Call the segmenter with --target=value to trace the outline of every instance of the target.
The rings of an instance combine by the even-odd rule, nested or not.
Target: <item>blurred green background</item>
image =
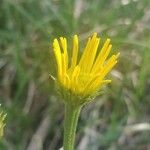
[[[79,120],[78,130],[76,142],[76,150],[150,150],[150,0],[73,0],[1,0],[0,3],[0,101],[3,109],[7,114],[5,133],[4,137],[0,142],[0,150],[57,150],[62,146],[63,126],[64,108],[61,100],[57,97],[57,93],[54,87],[54,83],[49,74],[55,75],[55,63],[52,48],[52,42],[54,38],[61,36],[65,36],[70,40],[69,51],[71,51],[71,39],[74,34],[78,34],[80,41],[80,52],[85,45],[87,37],[96,31],[103,40],[110,36],[113,46],[113,53],[121,51],[119,62],[108,77],[112,79],[112,83],[103,89],[103,94],[97,98],[93,103],[84,107]]]

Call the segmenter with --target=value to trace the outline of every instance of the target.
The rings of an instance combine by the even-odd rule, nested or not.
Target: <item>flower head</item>
[[[73,38],[73,42],[72,53],[71,59],[69,59],[67,47],[67,42],[66,38],[60,37],[60,40],[54,39],[53,46],[55,56],[57,64],[57,80],[60,86],[68,91],[70,91],[73,95],[82,97],[87,97],[91,95],[100,89],[104,84],[109,83],[112,81],[110,80],[106,80],[105,77],[108,73],[114,66],[117,62],[117,59],[119,55],[119,53],[116,55],[112,55],[108,60],[107,58],[109,54],[112,47],[110,43],[110,39],[107,39],[102,47],[100,51],[98,51],[98,47],[100,42],[100,38],[97,37],[97,33],[94,33],[92,37],[89,38],[85,48],[84,49],[80,59],[79,58],[79,50],[78,37],[76,34]]]

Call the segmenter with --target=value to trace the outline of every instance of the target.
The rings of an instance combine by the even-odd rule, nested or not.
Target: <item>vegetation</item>
[[[0,149],[5,150],[58,150],[62,145],[62,141],[64,109],[63,104],[58,97],[55,89],[53,80],[51,79],[50,74],[55,75],[56,71],[54,68],[55,63],[52,48],[52,43],[54,38],[64,35],[70,39],[74,34],[78,34],[81,42],[80,51],[82,51],[85,41],[89,35],[96,31],[104,41],[109,36],[112,40],[114,53],[120,51],[121,53],[119,62],[108,77],[112,79],[111,84],[104,88],[102,94],[93,102],[89,105],[84,107],[79,120],[76,148],[78,150],[144,150],[148,149],[150,136],[150,121],[149,117],[150,113],[150,77],[150,69],[149,65],[150,61],[150,1],[148,0],[100,0],[75,0],[77,1],[62,0],[2,0],[0,7],[0,102],[4,111],[7,113],[6,124],[4,136],[0,142]],[[69,50],[71,53],[71,44]]]

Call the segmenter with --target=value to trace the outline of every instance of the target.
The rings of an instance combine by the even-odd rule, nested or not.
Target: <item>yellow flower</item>
[[[117,62],[117,59],[119,55],[119,52],[117,55],[113,55],[106,61],[112,47],[110,43],[110,39],[107,39],[104,44],[100,51],[97,51],[100,42],[100,38],[97,37],[97,33],[94,33],[92,37],[88,39],[87,45],[84,49],[80,59],[79,58],[78,37],[76,34],[73,38],[72,56],[70,60],[69,57],[67,47],[67,42],[66,38],[60,37],[60,42],[56,39],[54,39],[53,46],[55,56],[57,64],[57,79],[60,85],[64,88],[70,91],[71,91],[72,94],[81,96],[85,97],[89,96],[99,90],[104,84],[109,83],[112,81],[110,80],[106,80],[105,77],[107,74],[114,66]]]
[[[5,125],[4,121],[6,117],[6,116],[5,112],[4,114],[2,110],[0,113],[0,138],[3,136],[3,132]]]

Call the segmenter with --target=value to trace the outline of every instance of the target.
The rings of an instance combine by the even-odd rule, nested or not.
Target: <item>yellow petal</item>
[[[67,42],[66,38],[60,37],[61,44],[65,58],[66,62],[66,67],[68,70],[68,57],[67,46]]]
[[[85,71],[86,73],[90,72],[94,62],[97,50],[100,40],[101,39],[97,38],[92,41],[91,42],[91,46],[86,58],[85,63]]]
[[[77,63],[78,51],[78,37],[76,34],[73,38],[73,48],[72,57],[71,64],[71,68],[74,68],[75,67]]]
[[[103,67],[103,69],[98,73],[101,74],[101,77],[104,78],[108,72],[112,69],[117,62],[117,60],[116,60],[118,56],[119,55],[115,55],[111,56],[111,57],[108,61]]]
[[[108,56],[112,47],[112,45],[109,45],[110,41],[110,39],[107,39],[105,43],[104,44],[104,45],[97,58],[93,66],[92,71],[93,73],[97,73],[96,72],[101,66],[104,62]]]
[[[57,63],[58,73],[59,78],[61,78],[62,72],[62,63],[61,52],[59,44],[57,39],[55,39],[53,43],[53,47],[56,60]]]
[[[92,53],[91,48],[92,50],[93,43],[95,43],[97,35],[97,33],[94,33],[91,40],[89,37],[89,39],[86,46],[85,51],[84,49],[83,54],[79,63],[79,67],[80,66],[82,71],[86,71],[88,59],[88,55]]]
[[[62,83],[66,84],[66,62],[64,52],[62,55],[62,78],[61,76]]]
[[[80,67],[78,66],[76,66],[72,74],[71,79],[71,86],[74,91],[76,87],[77,86],[78,78],[80,71]]]
[[[92,93],[98,90],[103,86],[101,85],[107,84],[111,82],[111,80],[99,80],[99,78],[97,78],[88,88],[86,92],[88,93]]]

